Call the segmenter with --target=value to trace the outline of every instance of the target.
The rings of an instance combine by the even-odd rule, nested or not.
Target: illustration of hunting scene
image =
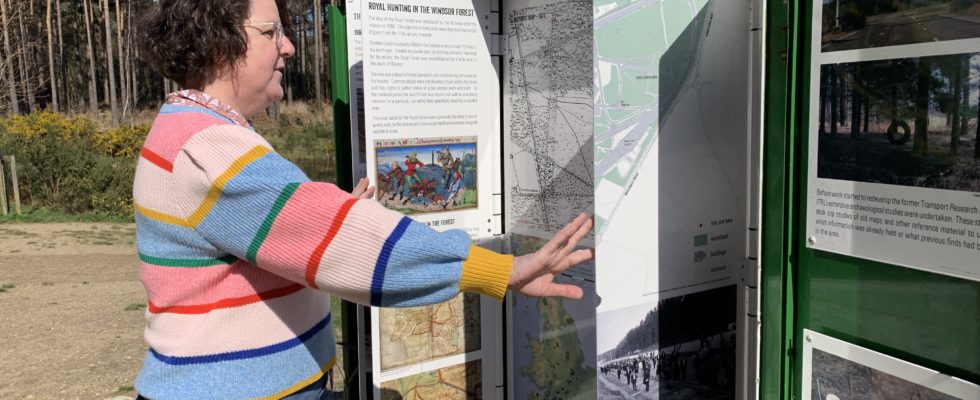
[[[408,214],[413,214],[457,210],[477,207],[477,178],[476,137],[458,138],[465,142],[449,141],[445,143],[417,145],[405,145],[386,147],[379,141],[377,148],[377,156],[376,199],[387,207]]]

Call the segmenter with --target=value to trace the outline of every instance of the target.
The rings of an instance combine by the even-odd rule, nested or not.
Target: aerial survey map
[[[698,0],[628,2],[597,2],[595,18],[596,111],[595,116],[596,227],[598,264],[606,266],[598,271],[599,295],[604,299],[599,311],[651,302],[648,296],[659,293],[671,295],[733,283],[744,231],[744,204],[748,102],[746,81],[748,61],[747,7],[733,2]]]
[[[508,192],[506,224],[513,232],[548,238],[579,212],[591,212],[593,201],[593,165],[592,122],[593,106],[592,75],[592,2],[577,0],[567,1],[521,0],[504,2],[504,103],[504,123],[509,134],[505,141],[505,169]]]
[[[480,296],[476,294],[461,294],[446,302],[422,307],[402,308],[380,308],[379,314],[381,361],[382,371],[439,358],[479,350],[481,342],[480,319]]]
[[[528,254],[540,248],[548,238],[580,212],[593,212],[593,174],[592,1],[517,0],[503,2],[504,100],[505,145],[506,226],[511,235],[512,252],[516,255]],[[511,396],[516,399],[593,399],[596,393],[595,348],[595,307],[598,302],[595,292],[594,265],[590,263],[570,270],[556,278],[560,282],[578,285],[585,290],[585,299],[574,301],[555,298],[534,299],[515,294],[510,306],[511,353],[509,375]]]
[[[597,310],[598,398],[687,399],[726,399],[734,397],[736,295],[735,284],[739,263],[744,261],[749,99],[749,9],[746,3],[722,0],[645,0],[628,2],[599,0],[594,7],[595,153],[596,285],[601,302]],[[698,321],[688,327],[680,321]]]

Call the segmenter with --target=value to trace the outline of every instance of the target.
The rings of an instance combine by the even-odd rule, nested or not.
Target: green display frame
[[[802,389],[802,331],[808,329],[975,383],[980,382],[980,282],[971,281],[807,248],[802,233],[805,222],[807,175],[806,166],[808,123],[812,2],[768,1],[767,8],[765,108],[763,173],[762,280],[762,342],[760,358],[760,399],[788,399],[799,395]]]

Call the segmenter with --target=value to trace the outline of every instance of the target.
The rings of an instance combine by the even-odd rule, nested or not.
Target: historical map
[[[595,119],[596,226],[598,263],[607,266],[598,271],[599,293],[603,300],[599,312],[653,301],[648,296],[660,294],[676,295],[733,283],[743,243],[747,163],[749,54],[748,8],[743,3],[714,0],[652,0],[626,3],[607,1],[596,2],[595,17],[596,112]]]
[[[594,399],[596,391],[596,340],[595,309],[598,299],[595,294],[594,265],[590,264],[576,267],[557,277],[557,282],[574,284],[583,288],[585,295],[583,299],[575,301],[558,298],[546,298],[536,299],[514,294],[511,311],[513,352],[512,377],[513,398],[517,400],[572,399]],[[546,241],[534,237],[514,235],[512,239],[512,247],[516,255],[531,253],[541,247]]]
[[[734,399],[736,280],[739,263],[745,261],[749,120],[751,113],[750,76],[751,36],[747,3],[724,0],[655,0],[623,1],[601,0],[595,2],[595,185],[597,292],[602,301],[597,308],[598,388],[599,399]]]
[[[504,66],[504,121],[509,137],[505,138],[505,180],[507,195],[506,227],[511,234],[512,251],[516,256],[533,252],[578,213],[593,211],[594,187],[592,24],[593,5],[589,1],[520,0],[503,2]],[[510,309],[512,338],[510,389],[514,399],[589,399],[595,397],[595,307],[598,302],[595,292],[594,266],[590,263],[568,271],[555,279],[561,282],[575,284],[585,289],[585,299],[575,301],[554,298],[536,299],[515,295]]]
[[[483,400],[482,377],[482,367],[480,359],[462,364],[439,369],[386,382],[381,385],[381,400],[433,399],[446,400]]]
[[[509,156],[505,162],[506,182],[509,190],[506,226],[513,232],[548,237],[568,222],[579,212],[591,212],[593,204],[593,154],[592,129],[593,100],[592,79],[592,2],[578,0],[564,1],[504,1],[504,65],[505,124],[509,133],[509,140],[505,140],[505,151]]]
[[[379,317],[381,360],[382,371],[435,359],[479,350],[481,341],[480,320],[480,295],[467,293],[459,295],[447,302],[422,307],[404,308],[379,308]]]

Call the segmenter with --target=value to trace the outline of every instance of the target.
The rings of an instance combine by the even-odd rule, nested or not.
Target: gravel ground
[[[0,395],[1,399],[119,399],[136,397],[132,387],[146,350],[142,335],[145,293],[138,279],[138,260],[133,243],[134,224],[69,223],[65,224],[0,224],[0,344]]]

